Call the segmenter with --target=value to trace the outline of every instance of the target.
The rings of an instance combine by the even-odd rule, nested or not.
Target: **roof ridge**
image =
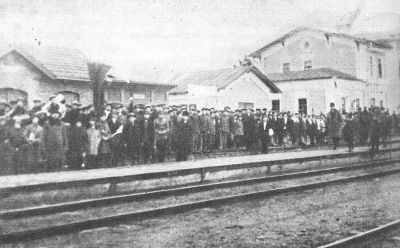
[[[287,38],[292,36],[298,33],[298,32],[307,31],[311,31],[323,33],[336,36],[339,37],[344,37],[355,40],[359,42],[368,42],[373,44],[376,46],[386,48],[390,48],[392,47],[378,42],[376,40],[368,39],[364,37],[359,37],[352,35],[349,34],[330,31],[328,31],[321,29],[312,27],[302,26],[298,26],[298,27],[286,33],[278,38],[249,54],[248,56],[252,57],[256,57],[260,56],[260,53],[266,49],[280,42],[281,42]]]

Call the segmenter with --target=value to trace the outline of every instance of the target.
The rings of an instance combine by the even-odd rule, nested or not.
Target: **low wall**
[[[359,152],[291,159],[284,159],[271,161],[252,163],[243,163],[219,166],[205,165],[201,168],[179,170],[171,172],[159,172],[132,176],[128,176],[90,180],[77,182],[67,182],[62,184],[34,186],[38,188],[20,188],[11,189],[7,192],[2,192],[3,196],[0,201],[0,209],[8,208],[9,204],[18,198],[18,202],[23,201],[29,205],[29,201],[41,202],[41,204],[53,204],[59,202],[70,201],[105,196],[111,194],[120,193],[142,192],[150,190],[208,182],[257,177],[304,171],[306,170],[327,168],[345,166],[356,164],[400,158],[400,148],[388,148],[390,149],[381,150],[374,154],[367,152]]]

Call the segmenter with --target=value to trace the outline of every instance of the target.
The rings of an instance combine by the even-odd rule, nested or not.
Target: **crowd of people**
[[[83,106],[77,101],[68,106],[61,94],[52,98],[45,105],[38,100],[34,100],[34,105],[30,110],[26,110],[24,100],[20,99],[12,106],[4,101],[0,101],[0,174],[13,174],[74,169],[108,167],[132,164],[164,162],[167,156],[174,155],[177,161],[187,161],[190,154],[230,150],[261,150],[261,153],[268,153],[270,146],[305,148],[332,143],[335,150],[342,138],[351,152],[355,144],[365,145],[369,142],[372,149],[379,149],[379,142],[386,141],[393,133],[399,131],[399,116],[382,108],[365,108],[352,113],[343,113],[336,110],[332,102],[330,112],[321,115],[272,111],[265,109],[233,109],[226,107],[222,110],[211,108],[198,109],[195,105],[165,106],[155,106],[133,105],[133,101],[127,106],[109,104],[105,105],[103,110],[96,114],[92,105]]]

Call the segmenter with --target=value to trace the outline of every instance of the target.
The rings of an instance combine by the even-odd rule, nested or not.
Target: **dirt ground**
[[[400,217],[400,175],[395,175],[378,179],[348,184],[332,186],[314,190],[278,196],[266,199],[246,202],[238,202],[216,208],[201,209],[182,214],[116,226],[111,228],[103,228],[23,243],[5,247],[174,247],[294,247],[298,248],[307,247],[316,247],[350,235],[350,231],[362,231],[388,222]]]

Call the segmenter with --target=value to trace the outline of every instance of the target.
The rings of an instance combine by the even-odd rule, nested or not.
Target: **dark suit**
[[[144,163],[147,163],[152,153],[153,148],[154,144],[154,124],[152,120],[150,119],[144,119],[143,122],[144,130],[143,141],[142,152]]]
[[[122,158],[124,155],[124,148],[122,145],[120,134],[113,136],[110,141],[110,145],[112,156],[112,162],[115,167],[121,160],[122,162]],[[115,132],[119,129],[122,124],[118,119],[114,122],[113,122],[112,118],[107,119],[107,123],[109,127],[111,135],[115,134]]]
[[[176,152],[176,161],[187,161],[189,155],[191,150],[192,138],[192,133],[193,127],[190,121],[188,120],[185,122],[184,120],[180,120],[177,124],[176,129],[176,137],[177,141]]]
[[[122,143],[126,145],[127,150],[127,154],[131,160],[132,163],[138,163],[139,161],[141,148],[143,141],[144,128],[144,124],[143,120],[135,120],[134,124],[128,123],[124,125],[121,138]]]
[[[259,138],[261,142],[261,152],[264,154],[268,153],[268,148],[270,141],[269,129],[273,129],[273,127],[271,123],[269,122],[268,121],[265,125],[263,121],[261,121],[259,126],[258,131]]]
[[[291,131],[291,128],[292,124],[291,119],[287,118],[279,118],[276,123],[275,125],[275,129],[278,140],[279,145],[282,146],[283,142],[283,138],[287,136]]]

